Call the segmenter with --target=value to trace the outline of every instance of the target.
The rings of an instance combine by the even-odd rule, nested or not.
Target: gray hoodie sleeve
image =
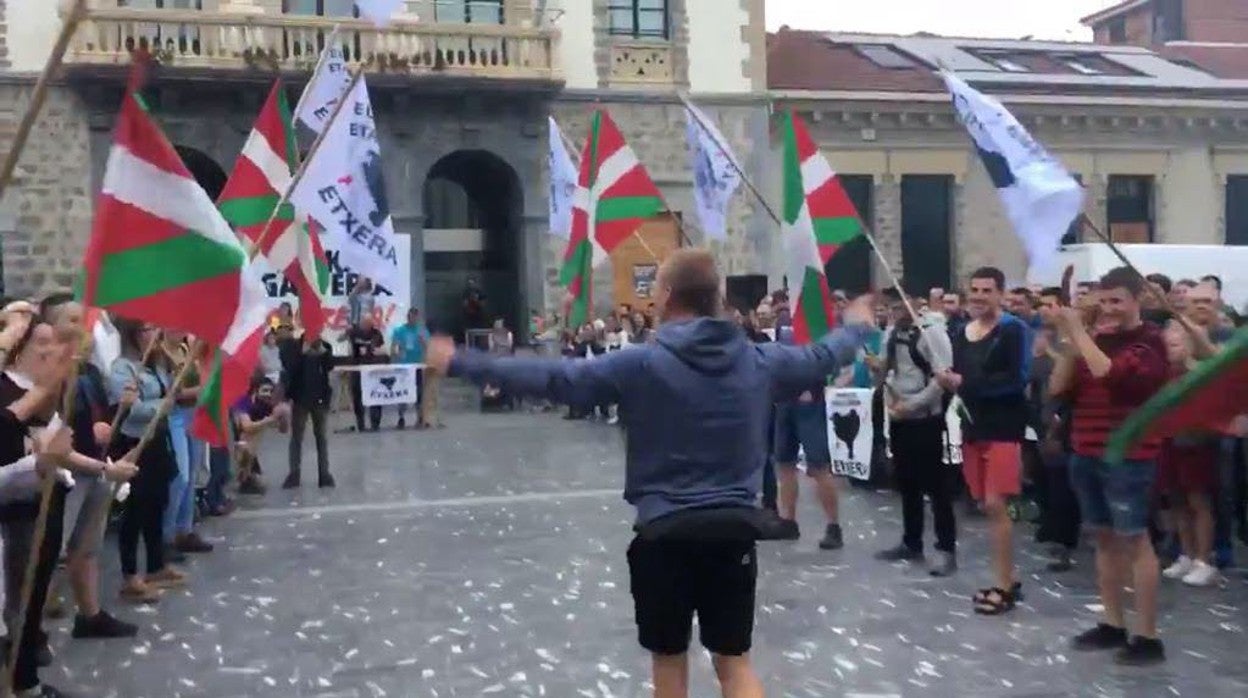
[[[837,373],[842,367],[853,362],[859,350],[873,330],[867,325],[848,325],[831,332],[817,342],[804,346],[792,346],[776,343],[761,344],[758,348],[764,357],[770,373],[773,399],[778,402],[787,401],[810,389],[811,385],[824,382],[827,376]]]
[[[938,373],[952,366],[952,347],[947,333],[940,326],[928,326],[923,328],[918,349],[927,359],[934,373]],[[934,380],[929,380],[924,389],[901,403],[903,408],[910,413],[921,412],[935,412],[939,409],[943,395],[943,388]]]
[[[496,385],[510,394],[545,398],[564,404],[581,407],[620,402],[620,386],[627,383],[634,374],[633,368],[642,360],[643,351],[630,351],[610,352],[592,359],[540,358],[526,357],[496,357],[478,350],[458,351],[450,364],[450,377],[464,378],[478,385]]]

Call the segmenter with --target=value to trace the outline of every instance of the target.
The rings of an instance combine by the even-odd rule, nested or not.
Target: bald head
[[[659,296],[656,300],[665,317],[687,315],[710,317],[718,316],[721,303],[721,278],[713,255],[708,250],[697,248],[684,248],[673,252],[660,266],[657,277],[657,283]]]

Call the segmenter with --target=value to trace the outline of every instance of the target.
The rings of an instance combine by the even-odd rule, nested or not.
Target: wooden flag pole
[[[1218,353],[1218,349],[1209,338],[1207,334],[1194,327],[1188,319],[1174,307],[1164,293],[1160,292],[1134,264],[1130,261],[1116,244],[1084,213],[1080,213],[1081,226],[1091,231],[1120,261],[1143,281],[1145,290],[1184,328],[1195,344],[1198,359],[1208,358]]]
[[[350,82],[335,107],[324,127],[317,136],[286,189],[279,198],[258,238],[247,247],[248,257],[253,258],[262,250],[264,244],[268,239],[273,224],[283,207],[288,204],[291,195],[294,189],[306,173],[308,167],[324,141],[326,135],[346,104],[349,96],[363,75],[366,64],[360,64],[355,70]]]
[[[61,30],[31,94],[30,101],[19,123],[11,146],[0,168],[0,197],[2,197],[12,179],[21,154],[29,138],[35,121],[46,99],[50,80],[59,68],[62,62],[70,41],[86,14],[86,0],[74,0],[62,25]]]

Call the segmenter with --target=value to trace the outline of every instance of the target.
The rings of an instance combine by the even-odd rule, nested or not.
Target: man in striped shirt
[[[1093,335],[1081,310],[1064,306],[1056,315],[1057,325],[1072,349],[1061,356],[1050,380],[1050,393],[1068,399],[1072,405],[1071,480],[1085,524],[1095,529],[1097,582],[1104,609],[1104,621],[1073,639],[1075,650],[1118,650],[1115,659],[1119,664],[1144,665],[1165,661],[1164,647],[1157,636],[1156,621],[1160,568],[1148,532],[1148,518],[1160,441],[1154,438],[1145,439],[1132,450],[1123,464],[1112,467],[1103,460],[1107,440],[1134,409],[1149,399],[1167,380],[1166,349],[1159,329],[1141,320],[1141,298],[1145,283],[1136,272],[1123,266],[1109,271],[1099,282],[1097,331]],[[1125,625],[1124,597],[1126,585],[1136,590],[1137,632],[1129,637]]]

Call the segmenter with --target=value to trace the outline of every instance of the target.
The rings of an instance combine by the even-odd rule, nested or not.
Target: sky
[[[1120,0],[781,0],[766,0],[766,28],[774,30],[786,24],[792,28],[846,32],[860,32],[904,35],[922,31],[948,36],[999,38],[1020,38],[1030,35],[1038,39],[1082,41],[1091,39],[1091,31],[1079,24],[1079,18],[1119,3]]]

